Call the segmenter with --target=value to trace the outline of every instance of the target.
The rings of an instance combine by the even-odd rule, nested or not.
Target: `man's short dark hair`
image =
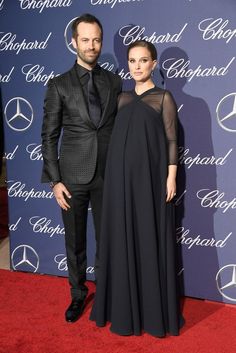
[[[71,27],[72,31],[72,36],[75,40],[77,36],[77,27],[79,23],[83,22],[92,24],[95,23],[98,25],[101,31],[101,39],[103,39],[103,28],[101,22],[94,16],[88,13],[85,13],[78,17],[74,20]]]

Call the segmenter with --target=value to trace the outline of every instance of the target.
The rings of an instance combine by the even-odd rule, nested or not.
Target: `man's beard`
[[[77,50],[77,55],[83,62],[87,64],[92,65],[96,63],[100,54],[100,50],[99,52],[95,52],[95,56],[91,57],[87,57],[86,54],[85,52],[85,54],[78,49]],[[89,51],[87,52],[91,52],[93,51]]]

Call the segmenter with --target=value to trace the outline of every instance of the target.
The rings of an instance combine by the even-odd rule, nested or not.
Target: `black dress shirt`
[[[104,109],[106,102],[108,92],[108,88],[104,83],[105,80],[104,75],[99,65],[97,63],[96,66],[91,70],[93,71],[94,83],[97,89],[101,105],[102,113]],[[90,71],[77,63],[76,64],[76,71],[82,87],[86,103],[88,104],[88,88],[89,74],[87,73]]]

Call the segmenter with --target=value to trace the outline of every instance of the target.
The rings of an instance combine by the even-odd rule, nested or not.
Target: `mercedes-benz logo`
[[[221,268],[218,272],[216,276],[216,282],[217,288],[221,295],[225,298],[231,301],[235,301],[236,303],[236,264],[230,264]]]
[[[14,97],[7,103],[4,111],[6,122],[10,128],[14,130],[15,131],[23,131],[28,129],[32,123],[33,121],[33,109],[30,103],[25,99],[21,97]]]
[[[72,37],[71,30],[71,26],[72,22],[76,19],[76,17],[72,19],[67,25],[64,32],[64,36],[66,45],[69,51],[73,53],[73,54],[77,54],[76,50],[73,48],[71,39]]]
[[[219,125],[225,130],[231,132],[236,132],[236,93],[230,93],[221,99],[217,106],[216,110],[217,118]]]
[[[3,8],[4,0],[0,0],[0,10],[4,9]]]
[[[30,246],[26,245],[21,245],[14,249],[14,250],[11,255],[12,266],[14,270],[20,270],[30,272],[35,272],[38,270],[39,264],[39,257],[35,250]]]

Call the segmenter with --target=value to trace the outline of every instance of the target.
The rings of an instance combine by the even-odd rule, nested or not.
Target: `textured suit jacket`
[[[103,176],[105,166],[107,150],[116,112],[117,104],[117,97],[121,90],[121,80],[119,76],[101,68],[104,74],[104,86],[108,87],[108,94],[104,110],[98,128],[94,125],[89,116],[87,105],[84,97],[83,90],[76,72],[75,64],[71,70],[49,81],[44,104],[44,116],[42,130],[42,152],[44,164],[41,182],[60,181],[69,184],[86,184],[90,182],[94,175],[97,166]]]

